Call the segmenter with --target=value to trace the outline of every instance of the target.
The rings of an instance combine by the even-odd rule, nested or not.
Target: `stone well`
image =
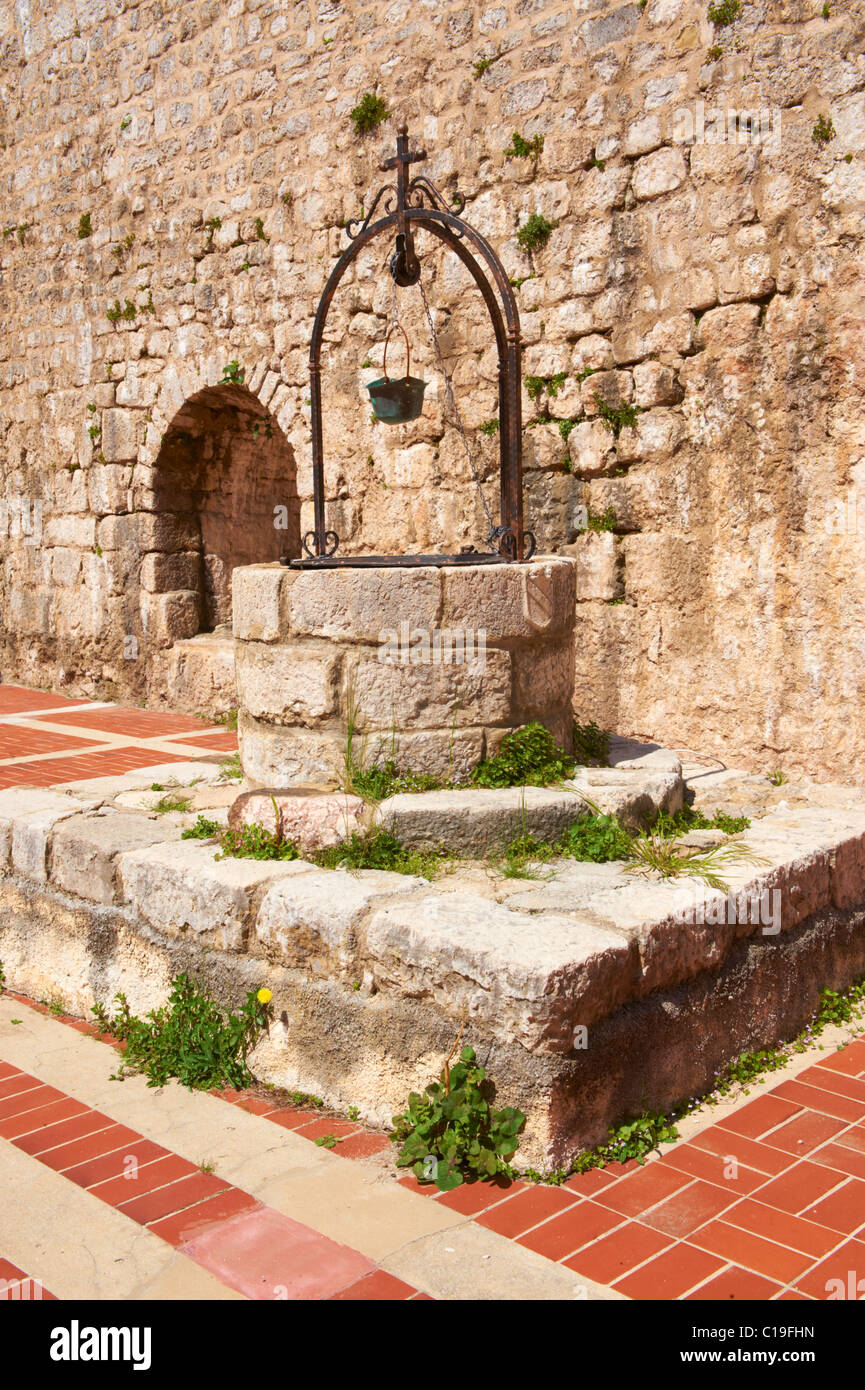
[[[353,726],[352,757],[365,765],[394,758],[400,765],[442,776],[467,772],[496,750],[507,731],[534,719],[544,724],[564,749],[571,751],[575,596],[574,561],[545,557],[521,564],[292,570],[275,563],[238,568],[233,577],[233,617],[236,648],[240,751],[245,777],[251,785],[336,787],[343,781],[349,732]]]

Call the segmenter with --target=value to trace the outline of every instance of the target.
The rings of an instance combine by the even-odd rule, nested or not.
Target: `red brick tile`
[[[169,1155],[168,1151],[149,1140],[139,1139],[133,1143],[127,1144],[102,1155],[63,1170],[65,1176],[78,1185],[87,1188],[123,1175],[127,1168],[127,1160],[134,1157],[139,1167]]]
[[[797,1156],[803,1156],[835,1136],[846,1124],[827,1115],[809,1110],[805,1110],[777,1130],[766,1136],[764,1143]]]
[[[574,1206],[522,1235],[517,1242],[551,1260],[560,1261],[609,1232],[622,1223],[623,1219],[620,1214],[598,1205],[593,1200],[582,1200]]]
[[[118,1124],[109,1126],[83,1138],[52,1149],[40,1155],[40,1161],[57,1171],[63,1171],[85,1161],[110,1153],[122,1145],[127,1145],[136,1141],[141,1137],[137,1132]]]
[[[681,1190],[651,1211],[644,1213],[639,1219],[645,1224],[672,1237],[684,1238],[739,1200],[738,1194],[732,1191],[726,1191],[715,1185],[696,1180],[691,1185]]]
[[[296,1128],[295,1132],[308,1139],[313,1140],[331,1135],[339,1137],[360,1132],[360,1128],[357,1124],[332,1118],[322,1117],[311,1120],[305,1124]],[[337,1144],[337,1149],[341,1148]]]
[[[120,1206],[155,1190],[177,1182],[199,1172],[196,1167],[176,1154],[168,1153],[163,1156],[136,1166],[122,1166],[117,1174],[91,1186],[93,1194],[111,1205]]]
[[[814,1163],[832,1168],[837,1172],[865,1179],[865,1152],[861,1152],[854,1148],[846,1147],[840,1141],[843,1136],[839,1136],[839,1142],[826,1145],[812,1153],[811,1158]]]
[[[259,1097],[251,1095],[241,1095],[235,1103],[242,1109],[259,1116],[266,1115],[274,1109],[272,1101],[263,1099]]]
[[[860,1231],[865,1224],[865,1183],[851,1177],[844,1186],[803,1211],[802,1216],[835,1229],[845,1234],[852,1235]]]
[[[338,1153],[345,1158],[365,1158],[393,1149],[388,1137],[378,1134],[360,1131],[344,1138],[338,1146]]]
[[[638,1265],[670,1247],[672,1243],[668,1238],[638,1223],[630,1223],[601,1238],[564,1261],[566,1266],[591,1279],[604,1284],[612,1284]]]
[[[478,1224],[506,1236],[516,1237],[551,1216],[576,1203],[578,1199],[574,1193],[560,1188],[537,1186],[523,1190],[513,1197],[484,1212],[477,1218]]]
[[[417,1194],[437,1199],[441,1195],[439,1190],[434,1183],[421,1183],[413,1173],[407,1173],[398,1179],[398,1184],[408,1190]]]
[[[565,1181],[564,1187],[583,1197],[591,1196],[617,1180],[606,1168],[594,1168],[583,1173],[574,1175]]]
[[[21,1075],[20,1069],[7,1062],[0,1060],[0,1080],[8,1079],[11,1077]],[[9,991],[3,991],[12,997]]]
[[[685,1296],[685,1301],[767,1301],[781,1289],[781,1285],[741,1267],[735,1267],[725,1271],[696,1290]]]
[[[796,1079],[801,1083],[806,1084],[857,1100],[865,1100],[865,1080],[854,1077],[816,1065],[805,1070]]]
[[[793,1281],[812,1261],[812,1257],[765,1239],[722,1221],[715,1221],[695,1232],[690,1238],[690,1243],[723,1257],[738,1265],[770,1278],[778,1280],[782,1285]]]
[[[38,690],[19,686],[2,684],[0,688],[0,713],[5,715],[22,714],[29,714],[40,710],[82,707],[92,702],[84,698],[72,698],[55,694],[49,691]]]
[[[796,1280],[794,1286],[797,1291],[823,1301],[843,1301],[860,1300],[865,1293],[865,1243],[851,1240],[835,1250],[822,1261]],[[837,1283],[840,1279],[841,1288]]]
[[[731,1158],[742,1165],[770,1175],[779,1174],[794,1161],[790,1156],[765,1142],[754,1141],[744,1136],[736,1135],[717,1126],[699,1132],[690,1142],[693,1146],[726,1158]]]
[[[47,1085],[39,1085],[0,1101],[0,1123],[52,1103],[68,1099],[67,1094]]]
[[[606,1189],[597,1193],[596,1199],[599,1203],[625,1215],[634,1217],[660,1202],[688,1184],[690,1180],[687,1176],[657,1162],[652,1162],[636,1173],[630,1175]]]
[[[71,1098],[64,1101],[54,1101],[38,1111],[29,1111],[13,1120],[5,1120],[0,1127],[0,1135],[10,1140],[27,1154],[38,1154],[47,1148],[52,1148],[98,1129],[105,1129],[112,1121],[102,1115],[103,1125],[89,1124],[93,1111]],[[80,1127],[68,1131],[64,1128],[68,1125]]]
[[[11,1097],[44,1085],[38,1079],[20,1071],[20,1073],[4,1080],[0,1081],[0,1099]]]
[[[865,1041],[857,1040],[829,1056],[820,1059],[819,1066],[851,1076],[862,1076],[865,1071]]]
[[[439,1199],[440,1204],[468,1216],[472,1216],[510,1197],[513,1190],[513,1184],[498,1184],[486,1182],[465,1183],[449,1192],[443,1194]]]
[[[838,1232],[752,1199],[744,1199],[724,1215],[725,1222],[749,1231],[764,1238],[810,1255],[815,1258],[827,1254],[838,1242]]]
[[[792,1213],[801,1213],[805,1207],[821,1198],[844,1181],[843,1173],[818,1165],[809,1158],[765,1185],[755,1196],[759,1201]]]
[[[728,1156],[713,1153],[687,1143],[678,1145],[658,1161],[663,1166],[697,1177],[737,1196],[749,1193],[767,1181],[767,1175],[741,1164],[729,1165]]]
[[[756,1140],[767,1132],[790,1118],[802,1108],[802,1104],[794,1103],[790,1100],[780,1098],[777,1092],[762,1096],[730,1114],[718,1122],[721,1128],[728,1129],[737,1134]]]
[[[345,1289],[331,1296],[331,1301],[404,1301],[412,1297],[417,1293],[416,1289],[382,1270],[376,1270]]]
[[[812,1111],[849,1123],[860,1121],[865,1115],[865,1101],[861,1101],[837,1094],[824,1088],[805,1084],[798,1080],[791,1080],[779,1086],[778,1091],[787,1098],[796,1100],[803,1106]]]
[[[774,1300],[775,1302],[786,1301],[812,1301],[809,1296],[792,1289],[787,1289]]]
[[[27,1277],[24,1271],[19,1268],[6,1259],[0,1258],[0,1278],[5,1279],[18,1279]]]
[[[156,1222],[150,1224],[149,1229],[172,1245],[179,1246],[195,1238],[212,1227],[225,1223],[240,1215],[259,1209],[264,1209],[254,1197],[238,1188],[228,1188],[227,1190]]]
[[[855,1126],[847,1130],[837,1136],[837,1143],[845,1147],[849,1147],[861,1152],[865,1153],[865,1127],[861,1126]]]
[[[615,1288],[630,1298],[640,1300],[667,1301],[681,1298],[691,1289],[723,1268],[726,1262],[718,1257],[683,1243],[673,1246],[646,1265],[616,1282]]]
[[[229,1188],[229,1183],[212,1175],[203,1174],[196,1171],[168,1184],[143,1193],[118,1205],[118,1209],[143,1225],[148,1225]],[[154,1165],[148,1165],[141,1171],[142,1175],[147,1173],[147,1169]],[[158,1161],[168,1163],[169,1159]]]

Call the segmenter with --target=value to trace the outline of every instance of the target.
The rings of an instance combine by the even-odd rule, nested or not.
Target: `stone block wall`
[[[466,216],[494,243],[518,289],[525,346],[526,514],[544,552],[574,547],[579,565],[576,707],[583,718],[752,765],[844,777],[865,772],[863,546],[857,490],[863,485],[863,200],[865,196],[865,2],[805,0],[744,0],[732,25],[711,24],[705,0],[503,0],[486,5],[444,0],[297,3],[293,0],[4,0],[0,5],[0,511],[1,677],[107,696],[153,698],[157,654],[224,614],[231,565],[293,552],[311,520],[307,353],[313,313],[349,218],[368,208],[399,117],[432,155],[425,171],[445,190],[466,193]],[[324,345],[328,523],[356,551],[455,549],[484,540],[487,524],[441,386],[416,289],[400,296],[419,374],[431,381],[422,420],[396,430],[371,423],[364,383],[378,373],[390,301],[385,245],[371,246],[335,299]],[[496,360],[482,304],[458,264],[421,243],[427,293],[490,506],[497,497]],[[231,504],[218,526],[188,447],[189,498],[171,508],[165,493],[177,478],[178,411],[227,380],[267,448],[208,449],[224,461],[217,492]],[[349,113],[364,92],[377,90],[395,117],[364,138],[355,135]],[[516,234],[534,212],[555,224],[546,243],[527,253]],[[537,156],[514,156],[513,132],[544,144]],[[259,551],[223,547],[250,522]]]
[[[572,748],[574,580],[572,560],[537,560],[524,565],[347,569],[296,571],[273,564],[235,570],[234,605],[240,746],[244,774],[253,784],[275,786],[314,785],[333,788],[344,783],[347,757],[360,768],[393,759],[399,766],[446,776],[464,774],[496,750],[508,730],[537,719],[550,729],[560,746]]]

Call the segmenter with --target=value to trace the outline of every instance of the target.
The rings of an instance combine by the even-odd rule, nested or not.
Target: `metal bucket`
[[[421,414],[426,382],[410,376],[410,351],[407,335],[401,325],[396,325],[403,334],[406,348],[406,374],[404,379],[389,379],[386,369],[387,344],[394,328],[389,329],[385,341],[383,363],[383,376],[367,385],[375,418],[388,424],[402,424],[418,418]]]

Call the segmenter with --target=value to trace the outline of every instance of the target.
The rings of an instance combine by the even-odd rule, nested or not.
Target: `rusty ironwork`
[[[427,158],[425,150],[410,150],[406,125],[399,127],[396,154],[380,164],[381,171],[395,171],[395,180],[379,188],[365,217],[350,220],[345,227],[351,243],[332,269],[316,311],[310,347],[310,386],[314,528],[303,537],[304,558],[284,562],[296,567],[340,567],[344,566],[480,564],[528,559],[535,550],[535,537],[524,529],[522,481],[521,358],[519,313],[512,287],[497,254],[483,236],[461,218],[466,199],[454,193],[451,207],[425,175],[409,176],[410,166]],[[326,528],[321,383],[321,347],[329,307],[345,272],[368,243],[384,233],[395,236],[395,249],[390,261],[390,273],[399,287],[417,284],[421,269],[413,235],[419,227],[434,235],[460,258],[479,288],[490,316],[498,354],[499,439],[500,451],[500,524],[491,528],[488,540],[493,552],[487,555],[468,546],[455,555],[336,556],[340,537]],[[373,220],[381,204],[382,215]]]

